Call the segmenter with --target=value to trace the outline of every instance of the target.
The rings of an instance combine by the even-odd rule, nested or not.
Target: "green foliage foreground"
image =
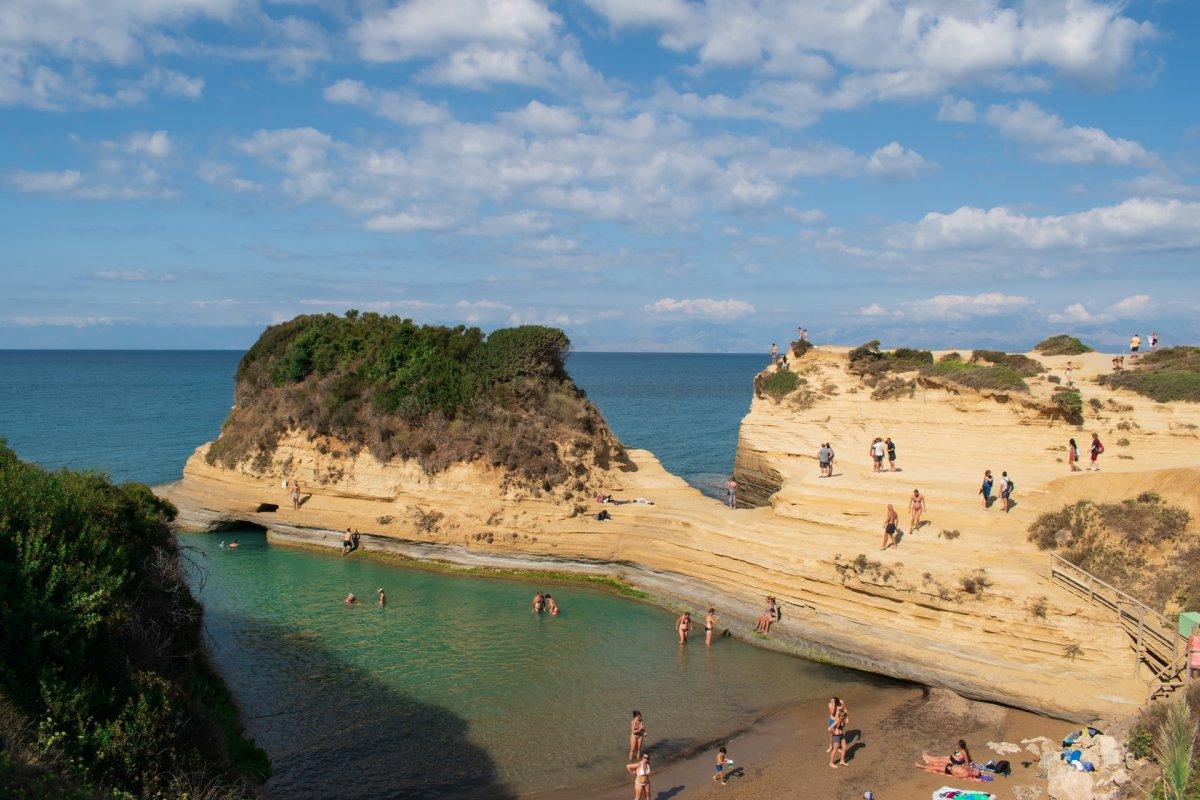
[[[52,756],[70,776],[122,797],[177,796],[180,783],[200,775],[236,788],[238,773],[265,777],[269,767],[264,754],[242,737],[228,693],[206,662],[201,639],[201,611],[180,574],[178,544],[169,526],[176,510],[141,484],[112,485],[102,474],[46,471],[21,461],[0,441],[0,700],[29,722],[29,731],[0,730],[0,736],[28,738],[33,752]]]
[[[624,453],[598,412],[566,374],[564,364],[571,342],[561,330],[536,325],[497,330],[486,337],[478,328],[422,326],[403,318],[351,311],[342,317],[333,314],[305,316],[268,328],[242,360],[237,373],[236,406],[208,454],[209,462],[231,467],[245,462],[260,470],[267,468],[280,436],[291,429],[331,437],[355,450],[365,447],[382,460],[415,459],[431,473],[457,462],[481,460],[535,487],[549,489],[573,480],[579,472],[573,463],[588,452],[601,464]]]

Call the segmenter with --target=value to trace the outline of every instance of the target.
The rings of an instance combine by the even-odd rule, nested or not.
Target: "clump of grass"
[[[1122,447],[1126,447],[1130,445],[1130,440],[1127,438],[1121,437],[1123,438],[1118,439],[1116,443],[1117,445]]]
[[[912,380],[906,380],[896,376],[890,376],[882,379],[875,386],[871,394],[872,400],[879,400],[896,399],[904,397],[913,397],[916,389],[916,383]]]
[[[854,349],[848,354],[849,368],[852,373],[863,377],[877,379],[885,373],[914,371],[933,363],[932,351],[907,348],[899,348],[893,351],[881,351],[879,340],[872,340]]]
[[[937,536],[946,540],[953,540],[958,538],[961,536],[961,532],[956,529],[942,529]]]
[[[1064,647],[1064,656],[1068,659],[1072,661],[1082,655],[1082,647],[1077,643],[1070,643]]]
[[[376,518],[376,522],[381,525],[390,525],[394,521],[394,517],[390,515],[381,515]]]
[[[1047,617],[1049,606],[1047,597],[1041,596],[1029,602],[1026,608],[1030,616],[1039,619],[1046,619]]]
[[[982,599],[987,589],[993,585],[985,569],[980,568],[966,575],[961,576],[958,581],[959,587],[962,592],[973,597],[977,600]]]
[[[1001,351],[985,350],[973,350],[971,361],[977,363],[986,363],[1010,367],[1014,371],[1023,377],[1031,377],[1045,371],[1045,367],[1039,362],[1022,354],[1008,354]]]
[[[1145,355],[1131,368],[1100,377],[1100,382],[1113,388],[1129,390],[1151,398],[1158,402],[1183,402],[1200,403],[1200,347],[1190,346],[1180,346],[1165,349]]]
[[[1044,339],[1034,347],[1035,351],[1047,356],[1060,355],[1080,355],[1094,350],[1083,343],[1078,338],[1065,334],[1059,334]]]
[[[1028,392],[1028,386],[1022,376],[1009,365],[985,365],[978,362],[953,361],[940,361],[921,369],[923,375],[940,377],[967,388],[982,389],[992,389],[1006,391]]]
[[[772,398],[777,402],[799,387],[799,376],[787,369],[779,369],[764,378],[761,383],[761,392]]]
[[[1083,405],[1082,396],[1078,390],[1065,387],[1058,387],[1052,395],[1051,400],[1058,411],[1062,413],[1063,417],[1069,421],[1078,424],[1083,423]]]
[[[1097,398],[1093,397],[1088,400],[1088,404],[1092,409],[1096,411],[1100,411],[1103,407],[1101,401]]]
[[[1056,375],[1051,375],[1047,377],[1048,382],[1055,384],[1061,384],[1061,378]]]
[[[1161,784],[1163,800],[1187,800],[1193,787],[1193,759],[1197,726],[1184,695],[1171,700],[1153,748],[1155,759],[1161,770]]]

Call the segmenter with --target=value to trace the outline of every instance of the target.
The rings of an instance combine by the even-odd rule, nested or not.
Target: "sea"
[[[584,790],[623,782],[630,711],[644,711],[653,758],[670,760],[710,744],[774,709],[817,699],[874,680],[865,675],[804,661],[731,640],[678,646],[671,614],[657,607],[577,585],[539,585],[522,580],[463,577],[268,545],[262,532],[247,530],[182,536],[192,588],[205,607],[206,638],[211,658],[238,700],[248,732],[271,756],[270,796],[294,800],[392,798],[526,798],[569,788]],[[0,435],[22,457],[48,467],[106,471],[114,480],[158,484],[176,480],[193,449],[216,436],[231,404],[238,351],[0,351]],[[626,445],[652,450],[667,468],[713,495],[731,468],[739,422],[748,409],[753,377],[764,358],[739,355],[575,353],[567,367]],[[529,599],[537,589],[552,592],[564,612],[557,618],[532,616]],[[359,608],[340,603],[348,591],[366,600]],[[378,588],[387,592],[387,607],[372,605]]]

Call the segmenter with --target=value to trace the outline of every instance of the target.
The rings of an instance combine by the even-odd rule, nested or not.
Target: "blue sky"
[[[1021,347],[1064,329],[1109,346],[1156,329],[1167,343],[1200,340],[1200,50],[1200,9],[1188,2],[830,2],[826,0],[313,0],[0,0],[0,347],[245,347],[265,325],[301,314],[355,308],[486,328],[531,321],[564,327],[581,350],[749,351],[787,340],[802,323],[819,342]]]

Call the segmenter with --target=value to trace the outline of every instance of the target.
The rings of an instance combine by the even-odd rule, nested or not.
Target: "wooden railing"
[[[1171,621],[1162,613],[1057,555],[1052,555],[1051,577],[1055,581],[1094,604],[1102,606],[1115,613],[1118,621],[1130,636],[1135,652],[1134,670],[1144,663],[1149,667],[1154,675],[1149,688],[1150,700],[1168,694],[1184,684],[1187,664],[1186,639],[1179,635]]]

